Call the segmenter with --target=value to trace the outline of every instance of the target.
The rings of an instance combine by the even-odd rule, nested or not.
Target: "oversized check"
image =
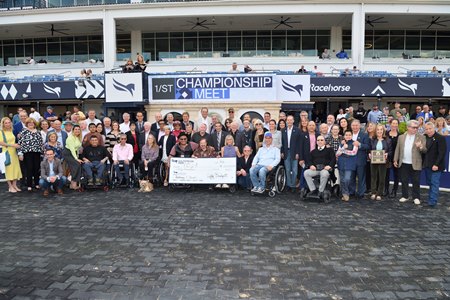
[[[171,158],[170,162],[169,183],[190,184],[236,184],[236,158]]]

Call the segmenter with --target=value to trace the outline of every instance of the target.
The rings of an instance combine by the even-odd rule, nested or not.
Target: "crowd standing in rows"
[[[167,186],[171,157],[237,157],[237,184],[255,193],[264,193],[266,175],[281,162],[285,167],[287,188],[292,192],[307,188],[311,194],[317,193],[322,197],[329,176],[336,176],[339,182],[343,201],[349,201],[351,195],[360,200],[368,191],[370,199],[397,198],[398,182],[402,183],[400,203],[410,200],[409,180],[412,184],[412,199],[415,204],[420,204],[419,179],[423,168],[430,190],[427,206],[434,207],[437,203],[441,173],[445,169],[446,143],[444,136],[449,135],[450,119],[444,106],[435,114],[428,105],[418,106],[411,116],[397,102],[391,111],[387,106],[380,111],[376,104],[368,113],[361,103],[356,111],[351,106],[328,116],[316,111],[310,116],[306,111],[302,111],[297,126],[293,116],[280,112],[278,122],[266,111],[262,121],[247,114],[240,119],[236,117],[233,107],[228,109],[228,117],[222,122],[217,114],[210,114],[207,106],[201,109],[198,120],[192,120],[187,112],[182,114],[182,120],[176,120],[170,112],[164,119],[160,112],[156,114],[154,123],[144,121],[144,115],[141,111],[136,114],[136,120],[132,121],[128,113],[123,114],[121,123],[109,117],[98,119],[96,111],[90,110],[85,114],[77,107],[65,114],[63,123],[50,106],[42,117],[33,107],[29,115],[21,107],[16,115],[2,118],[0,142],[3,151],[8,153],[5,165],[9,192],[14,193],[21,191],[16,181],[22,180],[21,186],[28,190],[41,189],[46,197],[49,193],[49,187],[53,185],[58,194],[62,194],[68,175],[71,189],[78,189],[83,169],[92,184],[92,168],[103,170],[109,160],[118,169],[119,162],[123,162],[126,169],[125,178],[131,164],[140,169],[142,176],[150,180],[157,163],[161,161],[166,169],[163,185]],[[372,150],[383,151],[384,159],[378,164],[372,156]],[[317,189],[311,179],[320,174],[320,185]],[[391,175],[394,181],[393,188],[389,189]]]

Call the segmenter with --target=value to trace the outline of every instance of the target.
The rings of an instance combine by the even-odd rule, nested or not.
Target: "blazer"
[[[166,155],[169,156],[171,150],[176,143],[176,139],[175,136],[171,135],[169,135],[167,140],[166,143]],[[159,139],[158,144],[160,147],[160,157],[162,157],[162,151],[164,147],[163,146],[164,140],[164,136],[163,136]]]
[[[19,121],[18,123],[14,124],[13,129],[13,131],[14,137],[15,135],[17,139],[17,135],[22,131],[23,127],[22,123]]]
[[[157,128],[157,123],[155,122],[151,124],[151,128],[150,131],[154,132],[158,132],[159,130],[158,126]]]
[[[248,174],[250,169],[251,168],[254,156],[255,155],[250,155],[247,161],[248,162],[245,162],[245,158],[243,156],[238,158],[237,159],[237,171],[244,169]]]
[[[420,171],[422,168],[422,153],[427,153],[426,142],[425,138],[423,135],[416,133],[414,140],[414,144],[412,150],[412,166],[413,170]],[[394,157],[394,162],[398,162],[398,167],[401,167],[404,154],[405,141],[407,134],[406,132],[398,137],[397,148],[396,146]],[[417,141],[421,141],[423,146],[422,150],[419,150],[415,145]]]
[[[145,145],[147,141],[146,140],[146,133],[147,132],[143,131],[141,133],[140,131],[138,143],[139,143],[139,148],[142,149],[144,145]],[[154,132],[151,132],[150,130],[149,134],[153,135],[155,138],[156,143],[157,141],[156,142],[157,137],[155,137]],[[147,137],[148,139],[148,136]]]
[[[390,138],[386,138],[382,140],[382,150],[384,150],[388,155],[388,161],[392,161],[393,156],[393,152],[391,140]],[[377,145],[378,143],[378,139],[374,138],[375,139],[370,139],[370,150],[376,150]]]
[[[134,148],[134,140],[132,136],[131,131],[128,131],[127,133],[126,131],[127,141],[126,143],[132,145]],[[140,142],[139,144],[141,134],[139,132],[135,131],[136,135],[136,141],[138,145],[138,152],[139,150],[140,152],[141,148]]]
[[[447,147],[446,138],[436,132],[432,137],[426,136],[426,145],[427,151],[424,157],[423,166],[425,168],[430,168],[434,165],[438,166],[438,171],[442,172],[446,167],[445,159],[447,152]]]
[[[364,166],[368,163],[367,162],[368,152],[371,146],[370,145],[370,139],[368,135],[369,134],[367,134],[361,130],[360,131],[357,137],[357,141],[360,143],[356,157],[356,163],[357,167]]]
[[[41,178],[45,179],[50,176],[50,165],[47,159],[44,159],[41,163],[40,167],[41,169]],[[57,176],[61,178],[63,175],[63,171],[61,162],[58,158],[54,158],[53,166],[53,170],[55,174],[55,176]]]
[[[298,160],[304,160],[306,165],[310,165],[311,160],[310,143],[309,133],[307,132],[301,132],[300,135],[300,159]],[[318,137],[318,135],[316,132],[315,136]]]
[[[229,133],[226,131],[222,131],[221,134],[220,144],[218,147],[217,138],[217,133],[215,130],[214,132],[210,134],[209,139],[208,145],[212,146],[218,152],[220,152],[222,147],[225,145],[225,139],[226,137]]]
[[[181,124],[182,130],[186,130],[186,127],[183,121],[181,121]],[[189,122],[191,125],[192,129],[194,129],[194,122],[190,120]]]
[[[300,130],[297,126],[293,126],[290,142],[290,148],[288,148],[288,141],[287,128],[283,129],[281,133],[282,135],[282,143],[281,152],[284,156],[285,159],[288,155],[289,152],[290,156],[290,157],[293,161],[298,153],[299,157],[302,150],[302,146],[304,145],[300,142],[301,140]]]

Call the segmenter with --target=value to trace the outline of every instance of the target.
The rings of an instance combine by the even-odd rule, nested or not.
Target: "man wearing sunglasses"
[[[118,178],[119,185],[123,180],[123,175],[120,171],[119,162],[123,161],[125,179],[128,184],[129,178],[129,171],[130,163],[132,160],[134,155],[133,153],[133,149],[132,145],[126,143],[127,139],[127,135],[122,133],[120,136],[120,143],[115,145],[113,149],[113,155],[114,169]]]
[[[399,201],[402,203],[408,201],[409,195],[409,182],[411,177],[412,185],[412,196],[416,205],[420,205],[420,175],[422,168],[422,154],[427,152],[425,137],[418,133],[419,122],[415,120],[410,120],[407,124],[407,132],[398,137],[397,145],[395,151],[393,163],[395,167],[400,169],[400,177],[402,185],[402,196]]]

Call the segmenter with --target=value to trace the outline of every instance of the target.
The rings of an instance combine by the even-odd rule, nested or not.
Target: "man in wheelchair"
[[[81,155],[81,159],[83,160],[83,169],[86,175],[88,185],[95,185],[93,171],[96,170],[97,174],[97,180],[100,180],[96,184],[103,185],[105,179],[104,176],[105,171],[106,163],[110,158],[110,154],[106,148],[106,147],[99,145],[99,141],[97,135],[91,135],[89,139],[89,146],[85,147]]]
[[[260,148],[254,158],[250,170],[250,176],[253,186],[252,193],[257,193],[262,194],[265,190],[267,173],[269,172],[279,164],[281,157],[280,153],[280,149],[272,145],[272,135],[269,131],[264,134],[264,140],[263,147]]]
[[[127,135],[122,133],[120,136],[120,143],[116,144],[113,149],[113,155],[112,153],[113,158],[114,170],[117,177],[119,185],[123,183],[123,176],[125,176],[125,180],[128,185],[130,178],[130,163],[132,160],[134,155],[133,152],[133,146],[126,143],[127,139]],[[123,175],[120,171],[120,164],[118,164],[123,162],[123,166],[124,170]]]
[[[333,148],[327,147],[325,145],[325,137],[321,135],[317,137],[317,147],[311,153],[311,158],[309,162],[309,167],[304,173],[304,177],[310,192],[308,193],[307,197],[311,197],[318,196],[322,199],[324,199],[324,191],[328,182],[331,173],[336,163],[336,157]],[[314,182],[314,177],[320,176],[320,183],[318,191]]]

